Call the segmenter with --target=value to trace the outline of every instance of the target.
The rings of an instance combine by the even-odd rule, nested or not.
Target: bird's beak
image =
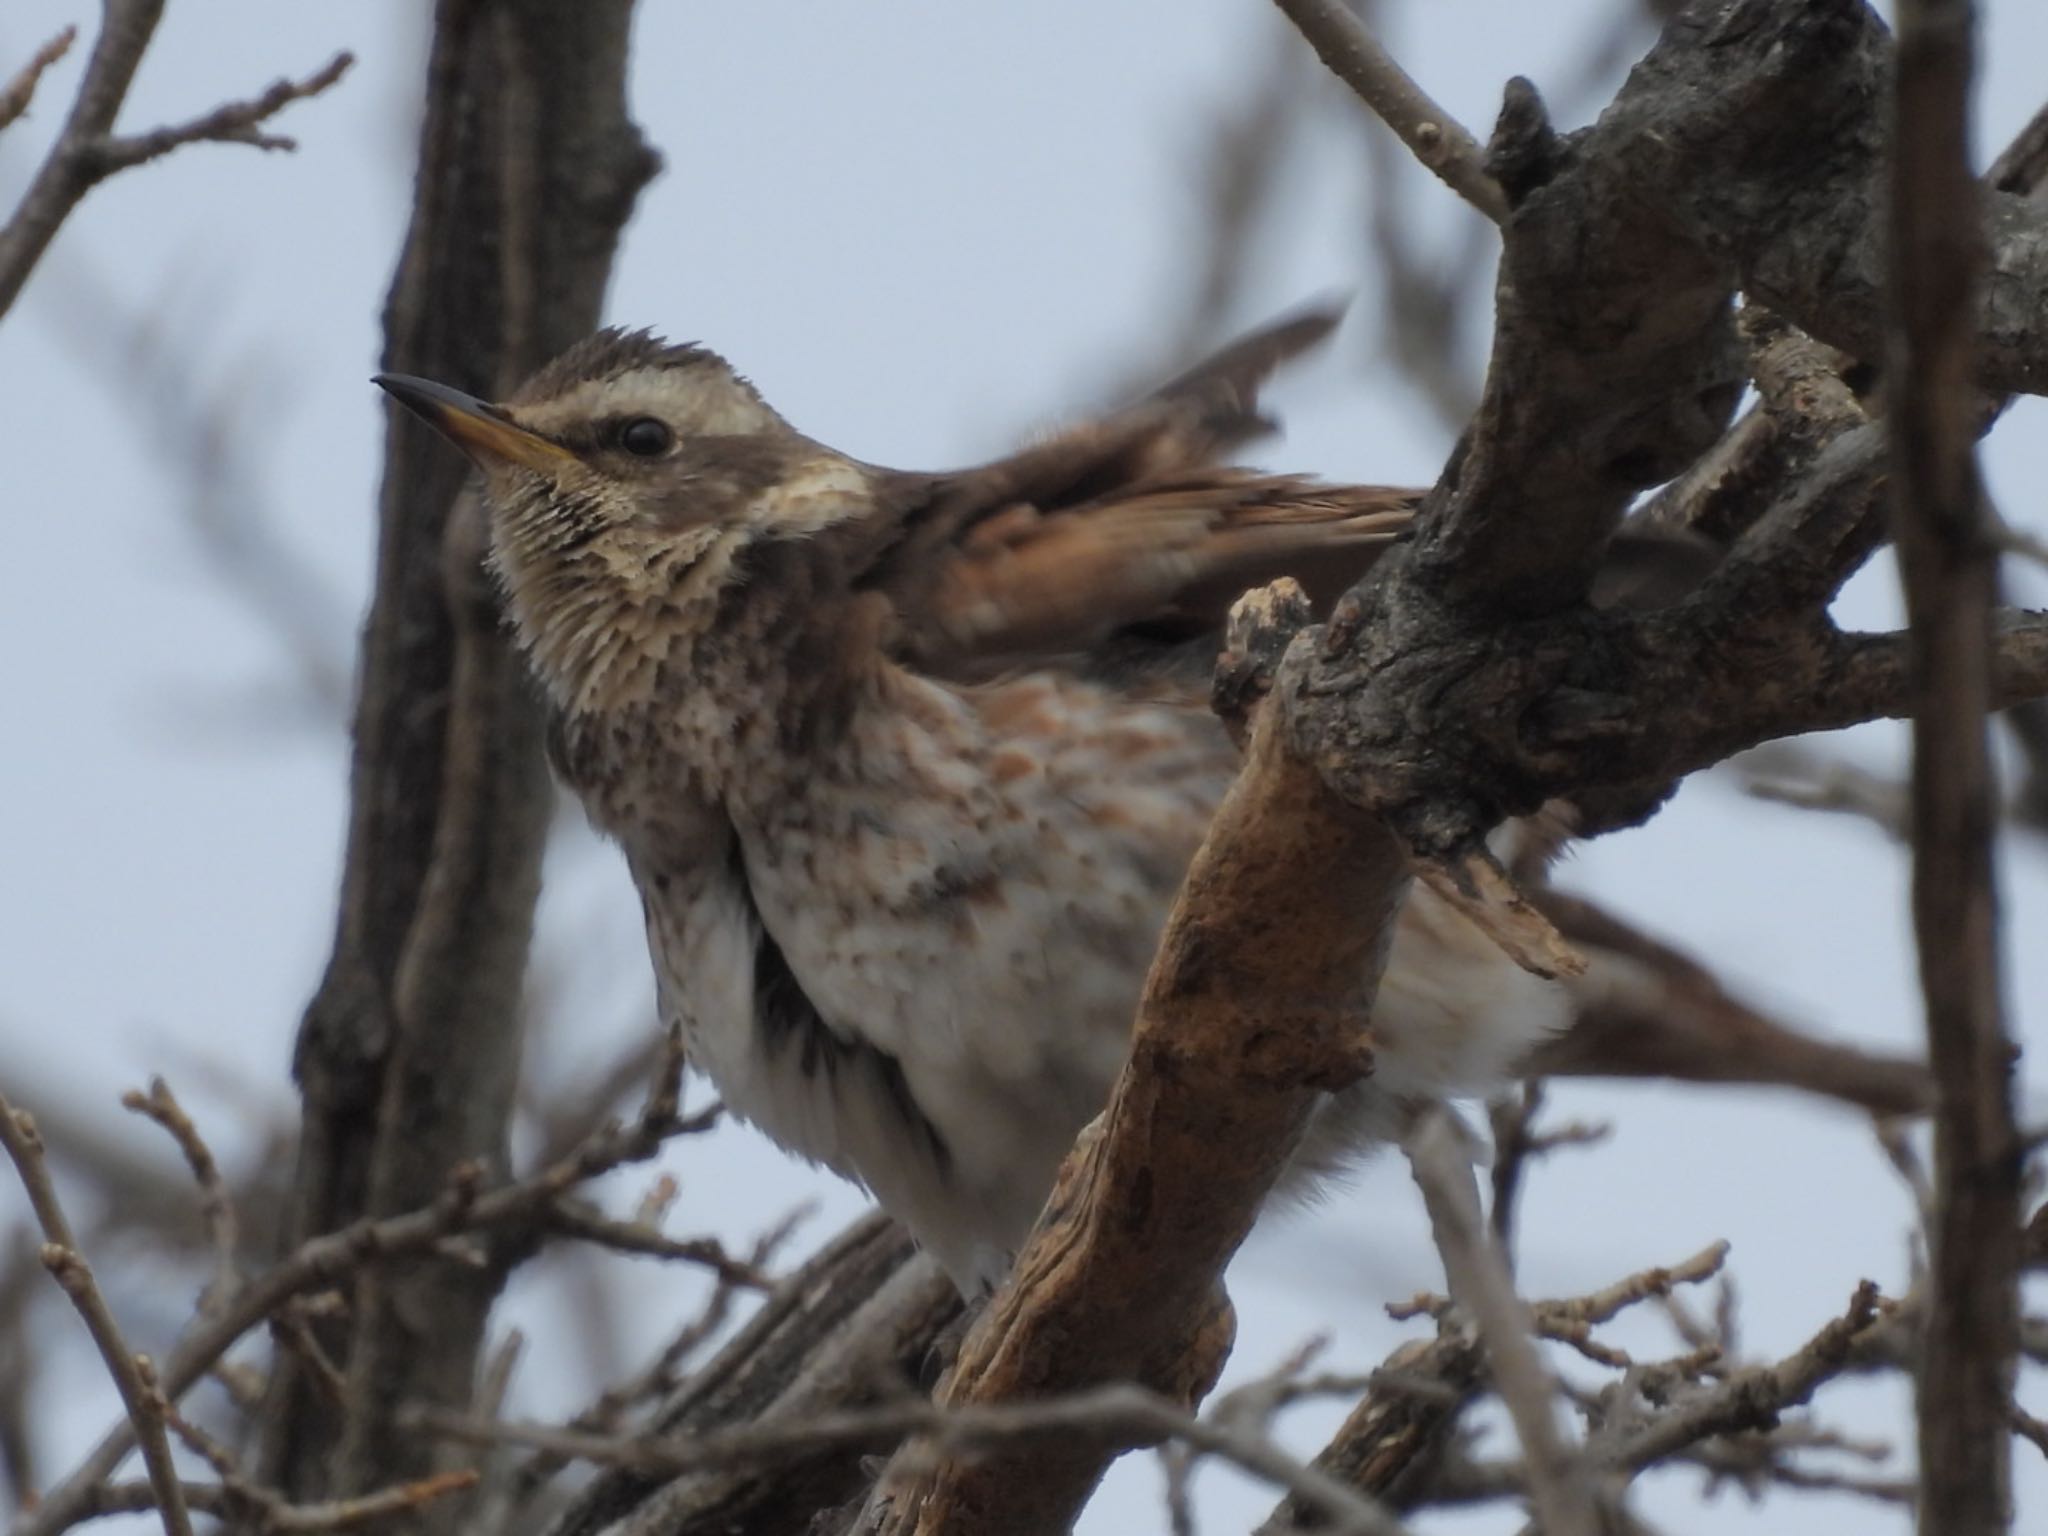
[[[448,386],[409,375],[381,374],[373,381],[465,452],[482,467],[512,463],[548,475],[577,460],[572,452],[514,423],[501,408]]]

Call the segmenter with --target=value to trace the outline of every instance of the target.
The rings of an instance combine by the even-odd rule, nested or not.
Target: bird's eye
[[[657,418],[644,416],[629,420],[619,429],[618,442],[627,452],[640,457],[656,457],[667,451],[673,442],[673,434],[667,425]]]

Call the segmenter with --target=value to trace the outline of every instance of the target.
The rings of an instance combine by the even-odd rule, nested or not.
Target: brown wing
[[[1243,339],[1139,403],[1107,417],[1063,431],[1004,460],[960,474],[885,480],[882,491],[896,504],[903,536],[873,568],[866,583],[887,592],[900,619],[900,649],[921,667],[943,672],[970,672],[1037,655],[1081,653],[1133,628],[1179,637],[1214,627],[1241,592],[1283,574],[1297,577],[1323,602],[1339,593],[1408,525],[1419,491],[1325,485],[1303,476],[1259,474],[1217,464],[1219,458],[1272,426],[1257,412],[1257,387],[1277,366],[1328,334],[1338,317],[1319,311],[1289,319]]]

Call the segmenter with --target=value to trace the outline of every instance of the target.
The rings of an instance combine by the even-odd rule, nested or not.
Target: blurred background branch
[[[1,41],[0,154],[17,155],[75,87],[76,102],[34,163],[0,249],[0,271],[67,360],[151,461],[150,502],[257,627],[263,720],[355,722],[355,787],[339,933],[299,1047],[307,1105],[295,1168],[262,1062],[228,1024],[224,979],[153,969],[149,995],[203,995],[220,1028],[163,1042],[204,1097],[218,1184],[179,1166],[181,1141],[123,1134],[111,1095],[80,1090],[70,1016],[9,1006],[9,1096],[34,1107],[78,1241],[128,1342],[154,1357],[185,1502],[229,1528],[689,1533],[844,1526],[906,1433],[984,1447],[1046,1432],[1029,1414],[950,1428],[916,1402],[958,1346],[956,1296],[883,1222],[863,1219],[783,1276],[787,1200],[747,1186],[726,1131],[695,1136],[672,1173],[593,1184],[576,1206],[495,1228],[476,1214],[606,1142],[608,1121],[664,1068],[630,917],[586,898],[587,839],[541,779],[535,714],[477,571],[458,463],[399,426],[387,442],[375,593],[357,675],[346,633],[356,594],[301,520],[360,420],[322,406],[312,368],[356,378],[370,360],[312,350],[324,316],[371,305],[320,263],[366,213],[338,190],[288,259],[247,236],[279,218],[260,190],[207,243],[204,279],[137,290],[127,269],[158,264],[151,240],[50,243],[111,170],[198,141],[278,146],[274,115],[337,82],[346,62],[145,134],[115,131],[161,6],[114,0],[79,83],[57,27]],[[1671,1302],[1676,1345],[1642,1332],[1657,1270],[1618,1283],[1639,1301],[1577,1327],[1641,1254],[1646,1205],[1706,1223],[1681,1253],[1765,1199],[1657,1190],[1626,1206],[1550,1171],[1532,1101],[1495,1122],[1503,1156],[1490,1216],[1543,1290],[1536,1347],[1597,1479],[1683,1466],[1716,1485],[1910,1502],[1914,1481],[1874,1445],[1849,1376],[1910,1367],[1928,1310],[1911,1278],[1815,1327],[1823,1308],[1752,1242],[1737,1253],[1775,1356],[1738,1350],[1732,1301],[1705,1323]],[[1089,228],[1081,170],[1070,185],[1106,297],[1075,325],[1141,331],[1160,367],[1114,364],[1118,385],[1144,386],[1250,316],[1294,300],[1303,193],[1346,216],[1340,272],[1363,270],[1370,368],[1401,402],[1370,450],[1433,462],[1478,407],[1497,230],[1431,182],[1268,7],[1211,97],[1173,108],[1199,127],[1175,188],[1194,190],[1171,277],[1119,312],[1111,233]],[[632,7],[439,0],[426,72],[373,105],[383,132],[425,100],[411,235],[390,292],[384,363],[494,393],[599,317],[615,241],[654,162],[625,108]],[[1398,1253],[1375,1208],[1362,1266],[1329,1227],[1290,1237],[1284,1287],[1329,1285],[1354,1370],[1317,1377],[1295,1333],[1190,1422],[1085,1400],[1044,1410],[1179,1437],[1169,1498],[1188,1524],[1276,1497],[1195,1483],[1205,1452],[1286,1487],[1266,1530],[1389,1529],[1418,1510],[1521,1503],[1540,1469],[1489,1445],[1503,1407],[1468,1314],[1436,1297],[1377,1369],[1355,1302],[1438,1260],[1418,1233]],[[1580,1097],[1569,1073],[1789,1086],[1850,1116],[1910,1114],[1928,1103],[1928,1077],[1844,993],[1815,1002],[1770,986],[1769,921],[1651,937],[1654,908],[1583,895],[1568,868],[1543,909],[1594,961],[1567,1030],[1539,1060],[1567,1117],[1633,1100]],[[768,344],[785,328],[802,354],[859,353],[873,377],[836,397],[914,417],[918,395],[849,338],[888,295],[871,275],[829,330],[802,289],[867,271],[856,247],[892,248],[953,360],[976,345],[906,245],[1026,312],[1030,282],[1000,266],[969,226],[891,203],[895,163],[862,193],[895,220],[884,233],[821,201],[805,247],[776,234],[775,209],[822,195],[801,169],[887,129],[879,85],[791,151],[777,92],[756,88],[761,155],[781,169],[722,202],[688,195],[621,311]],[[105,1429],[112,1389],[19,1224],[0,1253],[0,1464],[30,1532],[114,1510],[155,1519],[163,1488],[98,1456],[75,1481],[80,1433],[46,1405]],[[1747,343],[1761,406],[1648,505],[1724,544],[1877,413],[1870,370],[1759,314]],[[1559,117],[1591,112],[1679,4],[1617,0],[1578,12],[1545,81]],[[1797,744],[1768,762],[1788,794],[1907,832],[1892,768],[1867,749]],[[1748,1096],[1692,1159],[1719,1195],[1753,1143],[1822,1209],[1894,1219],[1818,1157],[1770,1145],[1776,1114]],[[1378,3],[1354,16],[1478,128],[1491,102],[1443,61],[1496,56],[1421,8]],[[198,1375],[176,1370],[175,1339],[342,1232],[399,1231],[404,1259],[343,1243]],[[643,40],[674,18],[641,16],[638,102],[649,123],[674,123],[677,70],[714,95],[721,61]],[[292,288],[291,329],[251,340],[222,324],[255,272]],[[512,1424],[593,1436],[611,1465],[593,1474],[567,1451],[514,1448]],[[747,156],[689,118],[663,131],[692,166]],[[727,246],[764,267],[760,287],[729,306],[712,272]],[[1020,251],[1045,259],[1015,224],[1031,185],[981,165]],[[61,513],[95,514],[93,454],[71,454]],[[2039,183],[2024,132],[1993,178],[2018,196]],[[1631,1161],[1654,1114],[1615,1118],[1628,1152],[1573,1159],[1590,1170]],[[1002,71],[958,55],[929,69],[988,92]],[[557,901],[526,958],[542,844]],[[1818,902],[1787,916],[1820,952],[1840,941]],[[783,271],[742,238],[755,218],[803,262]],[[749,1453],[664,1465],[657,1449],[708,1441]],[[1100,1496],[1097,1529],[1128,1527],[1129,1484]],[[898,337],[905,367],[958,383],[919,351],[925,331]],[[165,898],[188,907],[225,899],[197,873]],[[801,40],[782,37],[772,78],[799,80]],[[2038,768],[2035,706],[2006,717]],[[2022,1319],[2026,1357],[2048,1359],[2048,1322]],[[736,1188],[747,1221],[698,1220]],[[326,459],[282,448],[287,429],[316,433]],[[1352,1404],[1335,1431],[1296,1403]],[[917,96],[920,133],[952,109]],[[1573,1285],[1550,1285],[1563,1232]],[[424,1431],[458,1421],[475,1447]],[[1824,1388],[1826,1424],[1796,1408]]]

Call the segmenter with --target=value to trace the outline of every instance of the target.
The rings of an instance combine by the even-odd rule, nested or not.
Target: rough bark
[[[477,530],[452,517],[466,472],[459,458],[409,420],[393,414],[384,467],[375,594],[363,636],[345,869],[333,957],[303,1021],[294,1064],[305,1104],[291,1241],[430,1198],[461,1162],[499,1166],[518,1049],[518,1002],[548,803],[535,703],[475,574]],[[412,221],[386,310],[384,368],[428,375],[489,396],[595,325],[619,230],[657,161],[627,117],[623,97],[631,0],[558,7],[527,0],[442,0],[436,14]],[[490,1270],[461,1275],[442,1262],[365,1281],[348,1329],[330,1328],[325,1342],[350,1376],[346,1407],[331,1405],[287,1358],[272,1389],[264,1479],[300,1500],[423,1474],[434,1461],[430,1442],[397,1433],[389,1407],[401,1398],[466,1403],[484,1318],[502,1277]]]
[[[1764,0],[1686,6],[1592,130],[1553,137],[1526,87],[1512,88],[1491,153],[1516,210],[1505,230],[1499,325],[1485,404],[1424,510],[1412,546],[1380,564],[1323,633],[1315,663],[1287,701],[1298,745],[1348,799],[1380,811],[1423,859],[1455,864],[1502,818],[1562,797],[1593,806],[1588,831],[1640,820],[1680,776],[1766,739],[1910,711],[1904,637],[1842,635],[1827,621],[1825,602],[1882,538],[1883,435],[1874,423],[1832,431],[1798,480],[1756,488],[1774,502],[1730,521],[1746,529],[1719,573],[1683,602],[1641,614],[1594,610],[1582,601],[1587,578],[1631,488],[1679,470],[1720,430],[1738,357],[1725,303],[1743,272],[1789,241],[1813,270],[1832,270],[1844,228],[1857,232],[1859,259],[1878,259],[1868,214],[1883,132],[1872,120],[1888,57],[1882,28],[1857,0],[1822,0],[1789,9]],[[2007,703],[2047,683],[2044,622],[2020,615],[1997,636],[1992,696]],[[1821,334],[1857,301],[1832,292],[1825,310],[1773,292],[1792,320]],[[1708,219],[1688,202],[1726,184]],[[1874,295],[1858,319],[1880,324]]]
[[[750,1423],[793,1422],[826,1410],[861,1406],[921,1376],[942,1331],[959,1316],[960,1298],[936,1267],[915,1257],[909,1238],[893,1223],[876,1214],[862,1219],[786,1280],[726,1348],[659,1409],[648,1428],[670,1434]],[[713,1536],[732,1531],[800,1531],[817,1513],[857,1497],[864,1485],[863,1456],[888,1445],[825,1450],[772,1467],[748,1466],[663,1480],[625,1469],[599,1476],[549,1528],[549,1536],[593,1536],[624,1521],[623,1529],[652,1536]]]
[[[1341,805],[1286,748],[1269,709],[1254,722],[1245,765],[1197,854],[1167,927],[1140,1005],[1130,1056],[1105,1113],[1083,1135],[1014,1271],[977,1321],[936,1397],[947,1407],[1035,1398],[1106,1382],[1135,1381],[1186,1403],[1206,1393],[1226,1357],[1235,1323],[1220,1280],[1320,1096],[1370,1070],[1366,1020],[1407,878],[1402,855],[1378,823]],[[859,1528],[895,1532],[1045,1532],[1070,1525],[1122,1443],[1102,1434],[1073,1433],[1019,1454],[937,1462],[899,1457],[880,1484]]]
[[[1985,277],[1981,193],[1970,177],[1969,124],[1974,20],[1969,0],[1906,0],[1900,7],[1886,247],[1890,324],[1885,368],[1896,395],[1887,422],[1893,464],[1893,525],[1911,632],[1913,715],[1913,911],[1931,1065],[1937,1090],[1927,1318],[1918,1375],[1921,1532],[1979,1536],[2006,1531],[2011,1521],[2011,1399],[2018,1328],[2021,1158],[2013,1118],[2011,1074],[2015,1052],[2001,1013],[1994,860],[1998,807],[1987,739],[1998,566],[1975,461],[1977,402],[1972,376],[1980,347],[1997,347],[1973,325],[1980,283],[1996,308],[1995,280]]]

